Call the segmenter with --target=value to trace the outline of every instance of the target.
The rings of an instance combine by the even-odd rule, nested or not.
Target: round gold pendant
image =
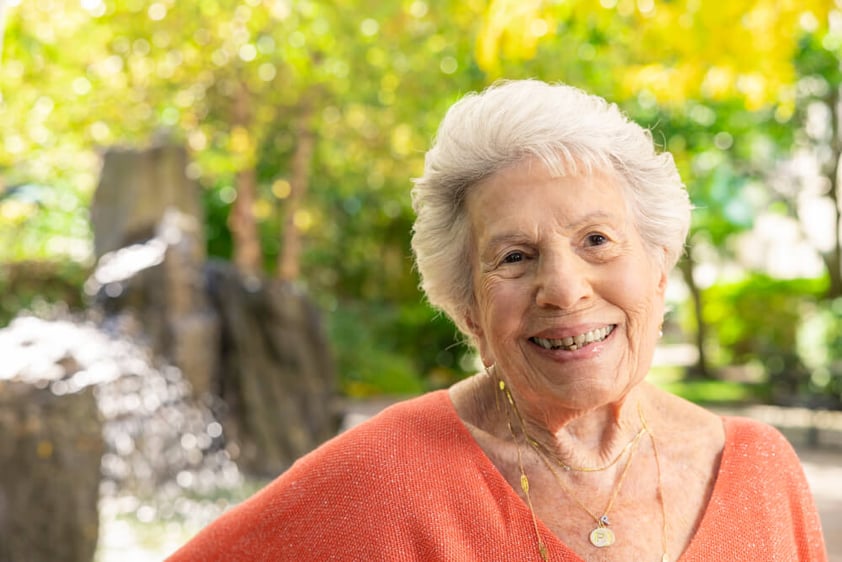
[[[608,527],[598,527],[591,532],[589,536],[590,543],[600,548],[611,546],[615,541],[615,535]]]

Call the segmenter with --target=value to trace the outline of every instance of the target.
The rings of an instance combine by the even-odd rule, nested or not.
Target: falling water
[[[193,396],[180,370],[155,358],[139,336],[140,331],[130,316],[124,315],[103,320],[62,318],[46,319],[21,315],[0,332],[0,380],[13,379],[45,388],[60,396],[92,386],[103,423],[103,435],[106,446],[101,465],[100,508],[100,562],[118,558],[124,562],[139,554],[141,547],[163,552],[169,550],[244,496],[244,480],[235,463],[236,447],[225,444],[222,426],[218,420],[221,404],[211,399],[200,400]],[[171,544],[139,545],[131,535],[131,525],[154,524],[164,527],[156,533],[164,542],[169,535]]]

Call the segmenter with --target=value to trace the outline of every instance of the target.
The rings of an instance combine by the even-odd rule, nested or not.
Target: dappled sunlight
[[[445,4],[422,0],[251,0],[184,2],[172,0],[0,0],[0,327],[0,388],[23,382],[34,395],[66,403],[79,395],[94,401],[106,449],[101,459],[100,548],[96,562],[137,562],[161,558],[261,483],[249,480],[249,462],[271,460],[276,442],[312,434],[307,446],[284,451],[283,467],[316,442],[313,418],[336,430],[332,399],[351,405],[343,430],[367,418],[387,401],[449,386],[482,368],[452,321],[425,302],[413,262],[413,180],[424,173],[426,153],[439,122],[455,99],[502,79],[532,78],[569,84],[604,97],[650,134],[657,150],[670,152],[694,208],[687,244],[668,284],[666,321],[648,379],[652,384],[723,413],[744,415],[773,424],[798,445],[811,483],[826,501],[842,503],[832,462],[804,444],[842,450],[842,389],[842,232],[839,212],[842,123],[842,5],[835,0],[702,2],[698,0],[471,0]],[[195,188],[193,238],[172,215],[153,233],[113,210],[90,212],[108,153],[178,149],[168,169],[180,178],[175,184],[157,169],[163,158],[155,155],[109,179],[127,212]],[[300,311],[306,327],[288,325],[289,306],[251,298],[277,285],[317,303]],[[244,372],[257,373],[248,404],[239,368],[231,362],[231,334],[243,339]],[[241,287],[203,278],[208,263],[223,263],[244,274]],[[253,413],[279,432],[250,444],[240,433],[267,433],[248,427]],[[313,344],[319,364],[296,356],[317,326],[331,335]],[[35,443],[38,456],[59,458],[60,438]],[[220,310],[241,323],[225,334],[212,316]],[[104,248],[96,239],[107,230],[121,230],[122,239]],[[253,351],[274,338],[281,344],[266,347],[273,368]],[[194,267],[179,277],[167,261],[189,261]],[[313,372],[331,382],[315,392]],[[102,317],[137,305],[139,314]],[[155,305],[137,304],[156,292]]]

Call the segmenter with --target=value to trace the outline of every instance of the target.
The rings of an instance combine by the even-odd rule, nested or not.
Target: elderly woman
[[[568,86],[531,81],[504,82],[456,103],[446,115],[412,194],[417,215],[412,243],[428,300],[446,313],[475,346],[485,370],[451,387],[394,406],[310,453],[253,498],[228,512],[173,556],[172,560],[376,560],[459,561],[826,560],[819,519],[794,450],[775,429],[746,419],[722,418],[644,382],[660,335],[668,274],[681,254],[690,218],[690,203],[670,155],[656,153],[650,135],[603,100]]]

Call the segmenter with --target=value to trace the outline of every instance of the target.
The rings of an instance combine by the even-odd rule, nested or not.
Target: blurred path
[[[834,449],[818,449],[796,448],[803,466],[822,519],[822,524],[830,562],[842,562],[842,450]]]

